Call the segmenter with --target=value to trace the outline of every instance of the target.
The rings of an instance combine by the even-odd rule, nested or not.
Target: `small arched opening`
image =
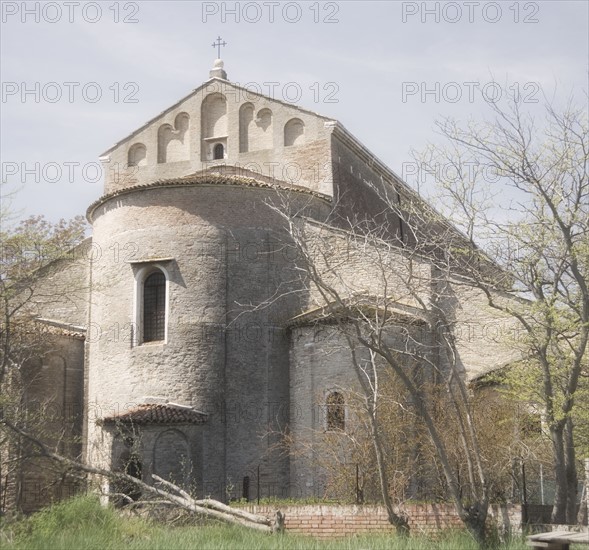
[[[222,143],[218,143],[214,146],[213,153],[213,159],[216,160],[224,159],[224,146]]]

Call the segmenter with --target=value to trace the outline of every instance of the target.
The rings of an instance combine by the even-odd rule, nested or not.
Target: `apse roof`
[[[156,424],[203,424],[206,422],[208,415],[191,407],[172,403],[163,403],[155,404],[142,404],[129,409],[125,412],[105,417],[101,421],[101,423],[111,424],[118,423],[124,423],[141,425]]]
[[[309,194],[322,199],[329,201],[329,196],[308,188],[273,179],[251,171],[241,169],[236,173],[230,173],[218,166],[199,172],[176,178],[158,180],[151,183],[134,185],[104,195],[92,203],[87,210],[87,218],[91,221],[95,209],[101,204],[109,199],[137,191],[165,187],[172,187],[202,185],[229,185],[271,189]]]

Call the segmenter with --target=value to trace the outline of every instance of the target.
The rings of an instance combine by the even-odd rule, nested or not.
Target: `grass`
[[[456,535],[435,541],[419,538],[412,538],[405,541],[383,534],[326,541],[321,541],[305,536],[291,534],[275,535],[254,532],[248,529],[217,524],[170,526],[137,517],[122,517],[114,508],[102,508],[93,496],[84,496],[60,503],[20,521],[3,524],[0,536],[1,549],[60,550],[166,550],[171,549],[224,550],[416,550],[465,550],[476,549],[476,544],[466,535]],[[507,550],[524,550],[527,546],[521,541],[515,541],[511,544],[500,546]]]

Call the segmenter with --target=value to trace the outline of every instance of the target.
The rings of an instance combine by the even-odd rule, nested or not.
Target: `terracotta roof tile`
[[[147,424],[202,424],[206,422],[208,415],[190,407],[168,403],[166,404],[145,404],[139,405],[123,413],[103,418],[101,423],[113,423],[117,422],[138,424],[142,425]]]
[[[200,185],[241,186],[257,188],[270,189],[308,194],[327,201],[332,201],[328,195],[305,187],[275,180],[251,171],[240,172],[249,174],[248,176],[229,173],[230,171],[210,169],[171,179],[162,179],[149,183],[131,185],[104,195],[92,203],[88,208],[86,214],[88,219],[91,220],[94,212],[99,206],[110,199],[135,192],[139,190],[157,189],[164,187],[195,186]]]

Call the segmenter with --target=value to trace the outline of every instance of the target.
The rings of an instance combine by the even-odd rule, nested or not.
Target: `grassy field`
[[[136,517],[121,517],[113,508],[102,508],[94,497],[79,497],[53,507],[18,522],[3,524],[0,536],[0,549],[77,550],[137,550],[166,549],[225,550],[385,550],[469,550],[477,547],[468,536],[432,541],[421,539],[398,540],[394,537],[381,535],[349,538],[326,542],[292,534],[274,535],[253,532],[246,529],[216,524],[181,526],[167,526]],[[527,547],[521,540],[499,547],[508,550],[523,550]]]

